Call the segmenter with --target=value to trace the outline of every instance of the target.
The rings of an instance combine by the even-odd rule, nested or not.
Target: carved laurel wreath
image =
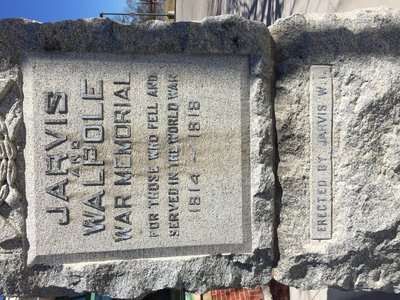
[[[15,184],[17,173],[16,161],[17,150],[14,142],[17,136],[19,130],[19,126],[22,120],[22,105],[20,100],[16,99],[14,104],[4,118],[0,115],[0,208],[7,204],[9,209],[14,210],[20,207],[20,203],[21,196],[16,187]],[[7,216],[1,214],[2,209],[0,211],[0,245],[5,242],[16,238],[20,236],[20,228],[14,224]],[[0,85],[0,101],[3,99],[12,85],[11,80],[5,84]]]

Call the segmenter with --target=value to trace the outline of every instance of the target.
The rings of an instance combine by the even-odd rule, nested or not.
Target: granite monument
[[[268,282],[273,262],[273,193],[274,189],[272,131],[272,69],[270,37],[265,26],[236,17],[209,18],[201,23],[166,24],[160,21],[130,26],[103,19],[68,21],[44,24],[21,19],[0,21],[1,144],[0,231],[0,292],[9,295],[55,296],[90,291],[118,298],[142,297],[151,291],[170,287],[202,292],[214,287],[235,286],[252,286]]]
[[[167,288],[179,288],[199,292],[214,288],[250,286],[267,283],[272,277],[285,284],[306,289],[334,287],[350,290],[400,291],[400,98],[399,94],[400,12],[380,8],[339,14],[295,15],[269,27],[234,16],[209,18],[199,23],[165,24],[157,21],[131,26],[100,19],[72,21],[44,24],[21,19],[0,21],[0,271],[0,292],[9,295],[55,296],[90,291],[119,298],[142,297],[151,291]]]

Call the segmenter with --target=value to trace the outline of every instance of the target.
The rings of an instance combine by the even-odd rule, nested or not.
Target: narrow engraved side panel
[[[310,198],[311,202],[310,231],[311,239],[318,240],[331,239],[332,233],[332,108],[333,104],[332,97],[332,79],[330,66],[311,66],[310,71],[310,135],[311,139],[310,156]]]

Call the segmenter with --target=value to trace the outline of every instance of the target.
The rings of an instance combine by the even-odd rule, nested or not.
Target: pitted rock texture
[[[277,199],[280,216],[278,231],[280,258],[274,277],[281,283],[306,289],[317,289],[325,287],[336,287],[351,290],[380,290],[400,293],[400,108],[400,12],[392,10],[380,8],[372,10],[363,10],[339,14],[307,15],[296,15],[278,22],[269,28],[276,45],[276,85],[275,108],[279,158],[278,174],[282,191],[281,197]],[[332,240],[310,240],[310,192],[309,188],[310,164],[310,65],[330,65],[332,69],[333,102],[332,157],[332,193],[333,197],[332,220]]]
[[[48,296],[67,295],[89,291],[117,298],[140,298],[153,291],[165,288],[180,288],[192,291],[202,292],[213,288],[251,286],[267,283],[271,277],[273,216],[272,209],[274,176],[272,170],[272,107],[271,103],[272,61],[270,37],[265,26],[236,17],[208,18],[201,23],[183,23],[167,25],[161,22],[151,22],[136,26],[129,26],[106,20],[94,19],[41,24],[37,22],[21,19],[0,20],[0,94],[3,99],[0,108],[0,116],[6,116],[12,112],[19,113],[15,103],[24,100],[22,88],[24,83],[21,64],[27,52],[39,52],[44,55],[50,52],[106,53],[127,54],[155,54],[162,53],[216,55],[245,55],[249,57],[251,117],[250,146],[252,177],[251,181],[252,207],[251,218],[253,254],[224,254],[110,261],[47,265],[41,264],[27,266],[26,262],[29,245],[27,241],[24,220],[30,209],[30,196],[25,194],[25,187],[34,183],[24,175],[25,164],[24,155],[25,138],[24,123],[19,130],[19,135],[15,138],[17,175],[15,181],[17,189],[21,194],[16,205],[11,206],[3,201],[0,212],[5,222],[1,223],[0,237],[9,242],[0,245],[0,294],[11,296]],[[14,231],[3,232],[12,219]],[[12,79],[12,86],[7,82]]]

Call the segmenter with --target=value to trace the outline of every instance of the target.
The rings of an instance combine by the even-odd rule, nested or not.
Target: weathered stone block
[[[273,219],[272,204],[274,190],[271,103],[272,66],[270,37],[265,26],[235,17],[209,18],[201,23],[166,24],[157,22],[136,26],[126,26],[107,20],[84,20],[42,24],[25,20],[0,20],[0,66],[1,126],[0,255],[0,293],[8,295],[62,295],[85,291],[91,291],[120,298],[140,297],[150,291],[169,287],[182,288],[201,292],[212,287],[251,286],[268,282],[272,260]]]
[[[386,9],[373,9],[346,13],[302,16],[298,15],[279,21],[269,28],[276,45],[277,73],[275,107],[280,159],[278,171],[282,194],[277,201],[280,217],[278,232],[280,260],[275,273],[276,279],[286,284],[307,289],[316,289],[328,286],[354,290],[371,290],[400,291],[400,136],[400,64],[398,59],[400,52],[400,15],[398,11]]]

